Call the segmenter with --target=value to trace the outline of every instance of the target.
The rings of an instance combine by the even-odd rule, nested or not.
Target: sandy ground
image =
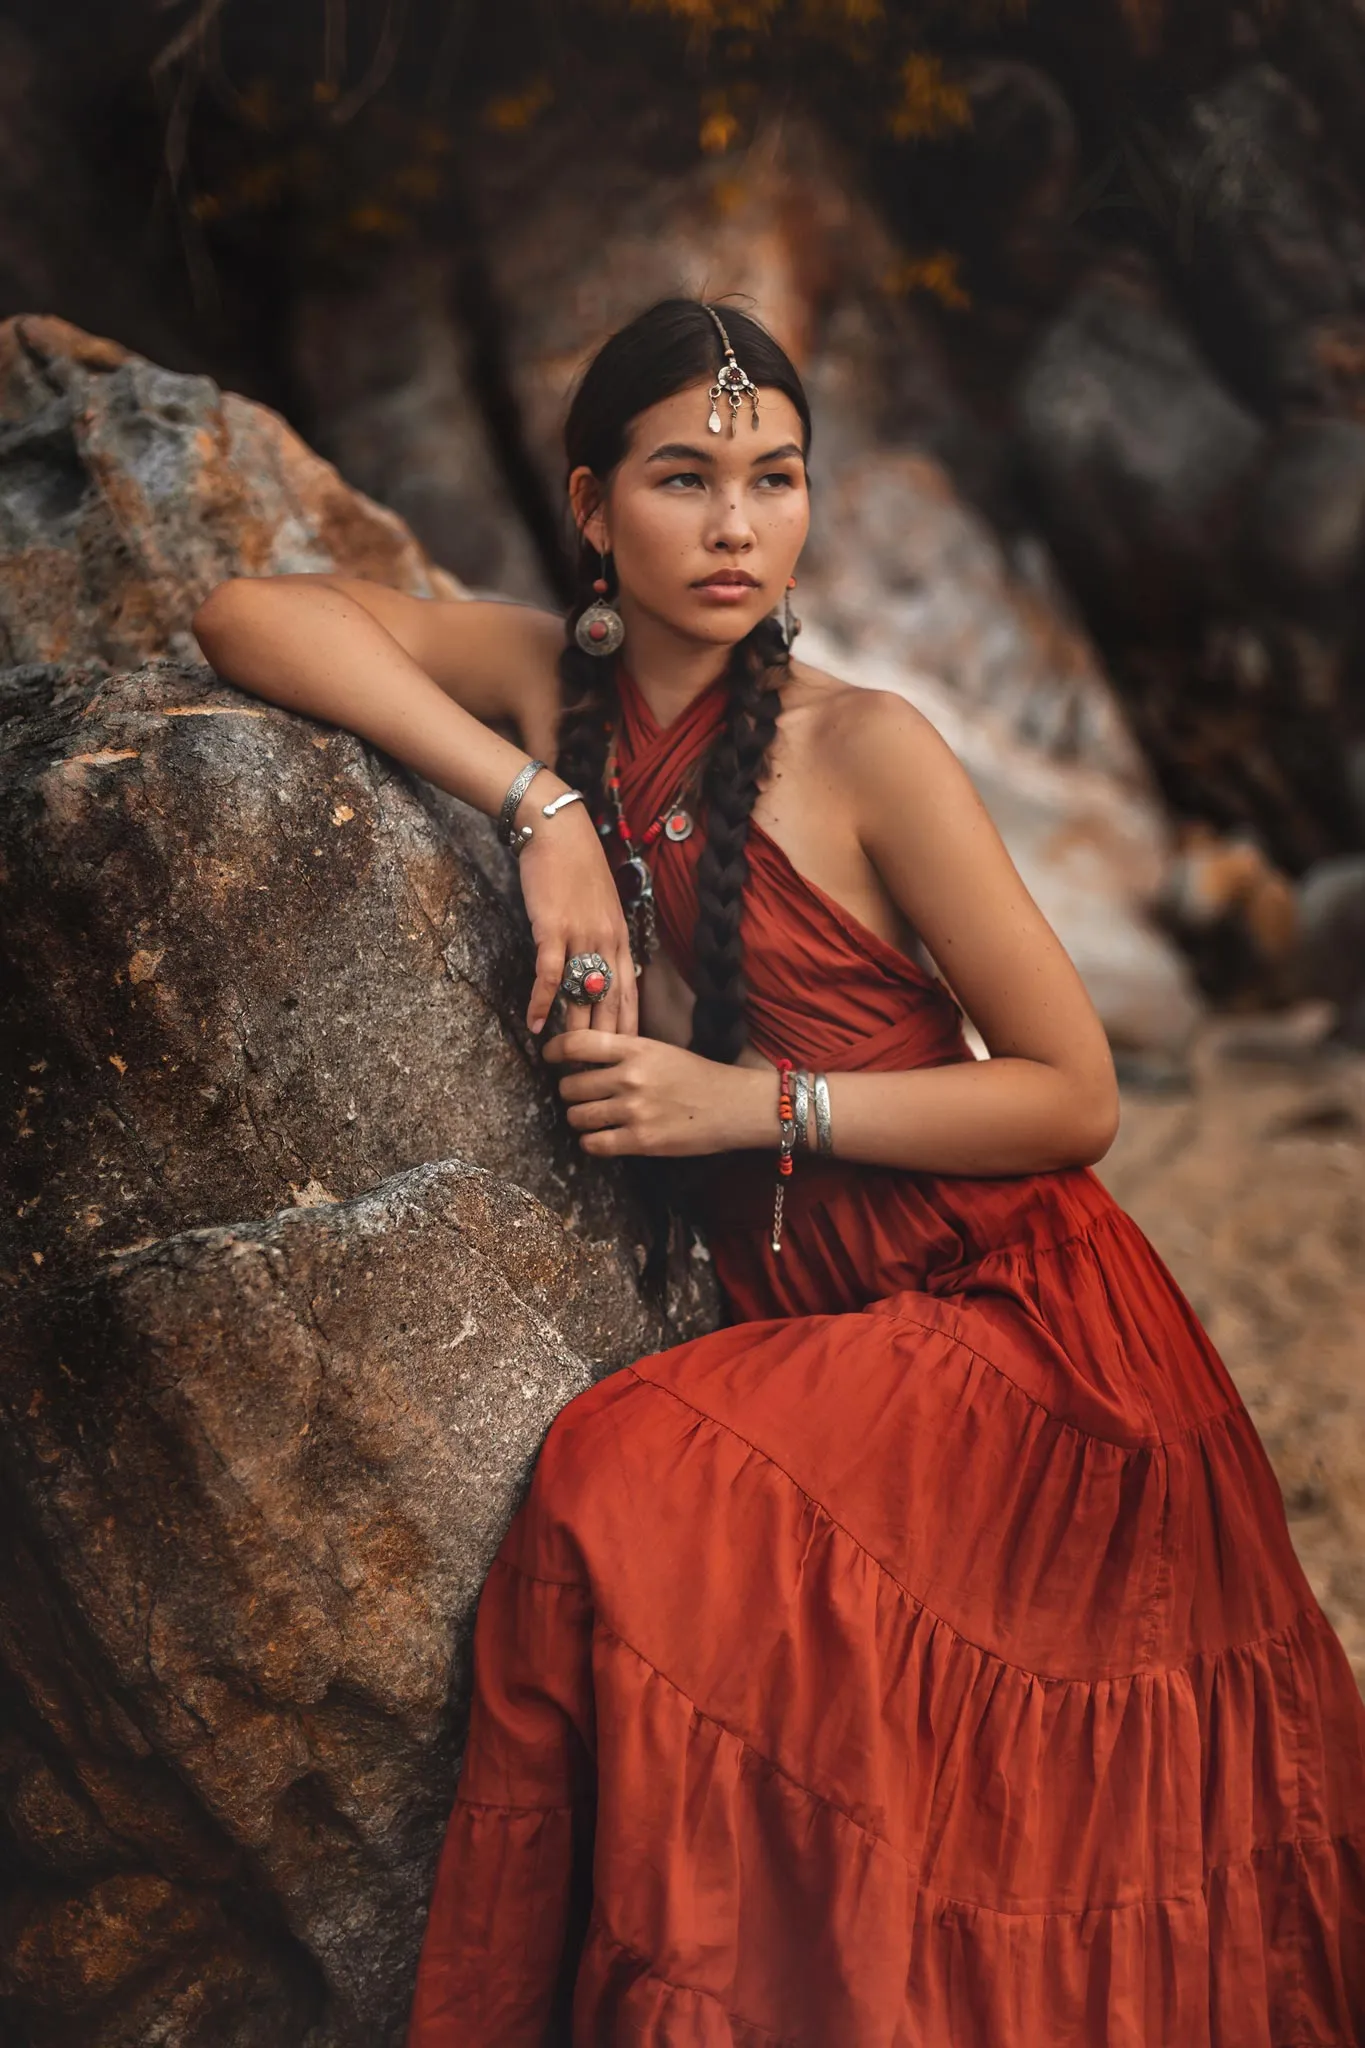
[[[1218,1020],[1200,1036],[1187,1088],[1125,1085],[1122,1130],[1098,1172],[1153,1242],[1193,1304],[1239,1386],[1278,1473],[1298,1554],[1365,1690],[1365,1055],[1325,1050],[1313,1012],[1272,1019]]]

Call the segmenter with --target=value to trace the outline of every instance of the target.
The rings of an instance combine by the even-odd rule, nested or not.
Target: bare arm
[[[326,576],[284,576],[231,580],[210,593],[191,623],[206,658],[225,679],[270,701],[350,730],[406,763],[426,779],[493,817],[528,754],[553,762],[558,695],[555,663],[563,628],[551,615],[513,604],[421,600],[356,579]],[[619,898],[586,806],[574,805],[543,824],[537,810],[567,786],[548,768],[535,778],[518,813],[518,823],[535,822],[534,836],[520,857],[521,878],[537,946],[537,976],[527,1016],[532,1030],[543,1025],[568,952],[597,950],[607,956],[616,974],[611,996],[593,1012],[593,1027],[635,1030],[636,986]],[[507,738],[493,726],[508,726],[519,738]]]
[[[894,1075],[844,1074],[830,1084],[836,1151],[864,1161],[950,1172],[1001,1174],[1092,1162],[1104,1156],[1118,1129],[1119,1097],[1107,1036],[1076,969],[1025,885],[964,768],[930,722],[899,697],[877,693],[843,709],[841,757],[857,801],[858,836],[890,895],[922,938],[988,1047],[990,1060]]]
[[[835,1155],[856,1161],[941,1174],[1009,1175],[1094,1162],[1110,1147],[1118,1125],[1118,1091],[1106,1035],[1072,962],[1028,892],[964,769],[929,722],[889,692],[850,701],[828,736],[829,757],[862,845],[889,895],[922,937],[988,1046],[991,1059],[897,1073],[832,1073],[829,1078]],[[650,1040],[591,1042],[576,1030],[552,1042],[547,1057],[593,1063],[596,1072],[566,1077],[561,1086],[586,1149],[600,1153],[701,1153],[777,1144],[776,1087],[771,1068],[728,1067]]]
[[[206,658],[225,679],[271,701],[351,730],[402,760],[430,781],[492,815],[533,743],[553,747],[554,660],[562,635],[554,618],[522,606],[418,599],[355,579],[302,575],[235,579],[213,590],[191,622]],[[489,729],[497,722],[513,726],[516,741]]]

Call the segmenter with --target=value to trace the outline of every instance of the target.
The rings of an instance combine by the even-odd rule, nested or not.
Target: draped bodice
[[[1075,1167],[1007,1177],[944,1175],[866,1166],[802,1153],[787,1188],[784,1252],[775,1258],[768,1243],[774,1156],[748,1151],[715,1156],[687,1174],[721,1281],[734,1312],[743,1318],[847,1310],[907,1288],[939,1294],[1013,1289],[1009,1263],[1067,1242],[1117,1205],[1088,1167]],[[751,1042],[760,1053],[829,1071],[900,1071],[972,1060],[959,1004],[938,978],[886,941],[799,871],[772,837],[751,821],[741,919],[746,1010]],[[707,688],[669,726],[658,725],[630,675],[622,673],[618,762],[623,810],[638,841],[712,742],[727,713],[723,678]],[[704,814],[687,840],[656,842],[651,863],[660,928],[667,950],[686,979],[693,980],[698,864],[706,835]]]
[[[407,2048],[636,2048],[663,2043],[755,2048],[1035,2048],[1043,2042],[1161,2048],[1365,2047],[1365,1717],[1349,1664],[1297,1561],[1276,1477],[1235,1386],[1186,1299],[1142,1233],[1084,1168],[985,1180],[797,1159],[782,1256],[768,1250],[774,1153],[752,1152],[755,1212],[706,1233],[737,1321],[607,1372],[559,1408],[479,1597],[467,1740],[423,1945]],[[742,924],[755,1040],[832,1069],[836,1142],[842,1069],[969,1059],[948,995],[810,884],[756,830]],[[625,802],[637,834],[663,808],[723,709],[717,691],[660,732],[627,687]],[[661,922],[680,967],[690,962],[698,834],[655,850]],[[718,1201],[744,1178],[718,1162]],[[943,1070],[905,1086],[915,1097],[945,1083]]]
[[[834,1068],[899,1069],[973,1057],[963,1034],[961,1009],[942,982],[867,926],[799,871],[776,841],[751,820],[747,845],[749,874],[740,912],[747,1015],[752,1044],[765,1056]],[[704,691],[669,726],[660,728],[631,677],[621,674],[622,722],[618,757],[623,808],[637,840],[673,796],[682,780],[715,738],[727,712],[723,677]],[[660,926],[668,952],[689,984],[693,980],[698,865],[705,839],[705,817],[686,841],[658,840],[651,861]]]

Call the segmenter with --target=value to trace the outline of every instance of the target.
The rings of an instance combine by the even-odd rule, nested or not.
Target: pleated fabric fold
[[[989,1180],[797,1162],[780,1259],[767,1244],[772,1160],[736,1156],[706,1170],[709,1241],[733,1320],[726,1328],[614,1374],[572,1400],[554,1421],[479,1603],[471,1729],[427,1921],[409,2048],[1279,2048],[1365,2048],[1365,1710],[1344,1653],[1297,1562],[1273,1470],[1229,1373],[1158,1253],[1088,1169]],[[756,835],[744,914],[754,1042],[830,1068],[885,1069],[970,1057],[953,997],[925,968],[866,933]],[[627,702],[626,801],[652,812],[722,709],[713,696],[661,734],[635,695]],[[686,961],[693,846],[660,868],[660,910],[670,951]]]

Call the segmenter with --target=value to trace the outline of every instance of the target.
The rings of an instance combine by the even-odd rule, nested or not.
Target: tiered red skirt
[[[1296,1562],[1275,1477],[1234,1385],[1173,1279],[1141,1232],[1086,1168],[1001,1182],[829,1169],[797,1177],[780,1262],[752,1220],[770,1182],[760,1184],[730,1173],[712,1244],[739,1323],[610,1376],[561,1411],[482,1595],[470,1740],[431,1905],[410,2040],[418,2048],[1239,2048],[1361,2048],[1365,2041],[1365,1711],[1345,1657]]]

